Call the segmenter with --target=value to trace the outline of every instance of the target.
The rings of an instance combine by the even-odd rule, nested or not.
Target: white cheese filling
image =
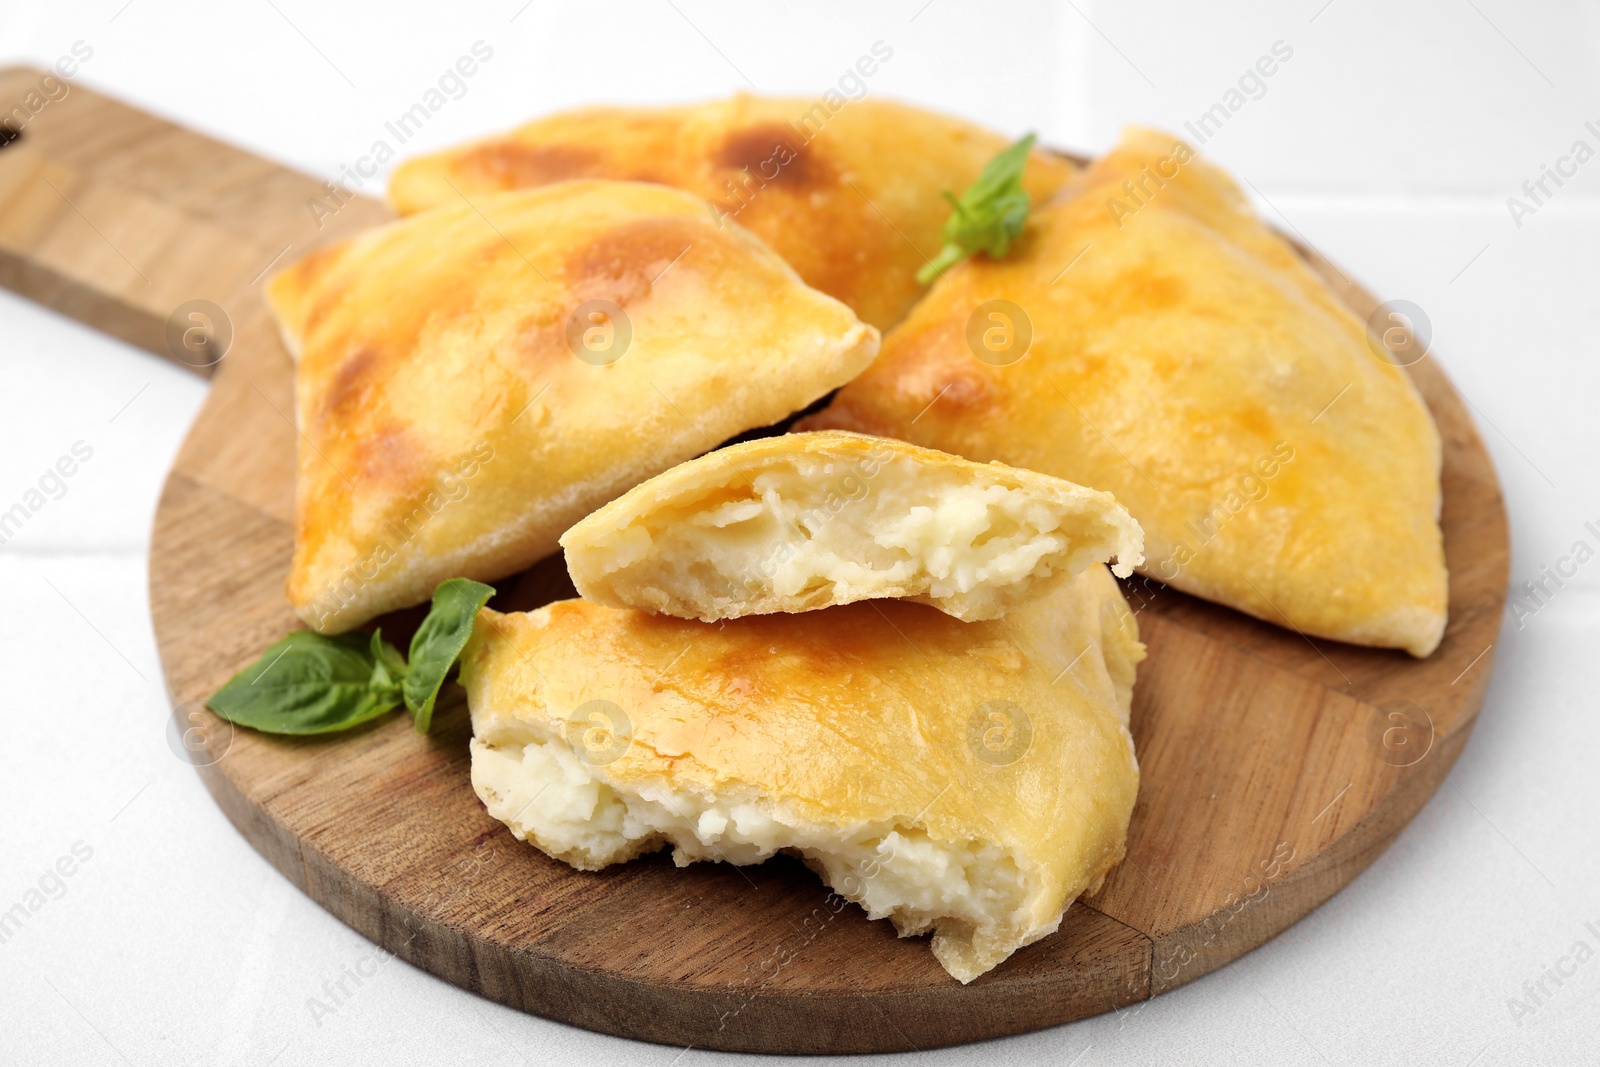
[[[781,851],[800,856],[837,893],[864,908],[871,919],[889,918],[903,937],[934,930],[934,952],[955,977],[967,982],[1013,950],[1056,928],[1030,930],[1028,882],[1011,853],[993,843],[936,841],[915,825],[843,826],[813,824],[758,798],[709,797],[648,787],[626,787],[607,781],[603,767],[584,762],[562,739],[539,739],[527,727],[500,719],[503,728],[471,742],[473,786],[492,816],[506,825],[515,836],[582,870],[595,870],[671,845],[678,866],[709,859],[741,864],[758,863]]]
[[[1065,530],[1058,509],[1026,491],[973,479],[970,474],[923,470],[906,458],[885,463],[868,481],[855,474],[776,468],[760,473],[740,496],[661,510],[584,550],[583,569],[597,568],[619,599],[680,615],[723,619],[763,608],[762,601],[777,597],[811,607],[888,595],[929,601],[964,619],[995,618],[1009,606],[1007,596],[1022,583],[1059,573],[1075,574],[1091,563],[1109,534],[1094,517],[1073,517]],[[694,611],[691,606],[710,604],[713,611]]]

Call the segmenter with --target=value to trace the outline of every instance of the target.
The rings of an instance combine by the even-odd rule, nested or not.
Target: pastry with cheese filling
[[[578,593],[598,603],[711,621],[761,613],[805,611],[872,598],[902,598],[932,605],[961,620],[993,619],[1049,590],[1090,565],[1116,559],[1115,573],[1125,577],[1142,561],[1140,528],[1109,494],[1003,464],[981,464],[895,440],[834,431],[781,435],[731,446],[671,468],[576,523],[560,540]]]
[[[932,951],[952,977],[969,982],[1057,928],[1068,904],[1096,888],[1121,857],[1139,777],[1128,721],[1136,665],[1144,656],[1135,621],[1107,568],[1095,564],[1044,597],[993,621],[964,623],[930,607],[903,601],[871,601],[799,614],[750,616],[715,625],[567,599],[526,614],[481,613],[461,665],[472,718],[471,778],[490,814],[543,852],[582,870],[596,870],[670,845],[679,866],[700,860],[755,864],[781,851],[799,856],[833,889],[907,936],[932,932]]]

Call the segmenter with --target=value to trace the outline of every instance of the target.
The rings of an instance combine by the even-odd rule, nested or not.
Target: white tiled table
[[[78,77],[86,83],[312,172],[334,176],[479,39],[495,54],[409,146],[424,150],[577,102],[681,100],[743,89],[816,94],[879,40],[894,48],[867,91],[917,101],[1065,146],[1101,151],[1129,120],[1183,131],[1279,41],[1293,53],[1204,148],[1253,185],[1265,210],[1385,296],[1415,300],[1433,320],[1436,352],[1475,409],[1503,480],[1514,532],[1514,581],[1535,577],[1600,524],[1600,339],[1600,160],[1591,160],[1518,226],[1505,201],[1582,139],[1599,148],[1600,6],[1491,0],[1266,2],[1210,8],[1167,0],[1115,7],[1108,3],[834,3],[760,17],[735,4],[649,0],[596,15],[569,3],[399,4],[358,14],[303,0],[235,4],[102,1],[0,8],[0,55],[44,65],[81,40],[94,49]],[[315,1018],[307,1002],[375,949],[281,879],[233,830],[165,740],[167,717],[147,611],[145,552],[158,486],[205,388],[188,374],[0,292],[0,510],[12,504],[80,440],[94,453],[0,554],[0,658],[7,686],[0,751],[0,911],[45,881],[53,895],[0,949],[0,1061],[8,1064],[717,1063],[719,1055],[627,1042],[518,1014],[391,961],[333,1014]],[[1600,648],[1600,561],[1590,563],[1534,617],[1504,627],[1494,682],[1475,734],[1445,786],[1387,853],[1331,902],[1258,952],[1137,1011],[915,1060],[1071,1064],[1575,1064],[1600,1062],[1600,962],[1562,963],[1571,976],[1527,992],[1581,940],[1600,952]]]

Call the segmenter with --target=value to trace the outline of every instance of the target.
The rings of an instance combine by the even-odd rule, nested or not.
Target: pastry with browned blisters
[[[881,100],[770,98],[740,94],[727,99],[667,107],[589,107],[540,118],[508,133],[406,162],[395,169],[388,198],[402,215],[499,190],[533,187],[572,178],[605,178],[658,182],[686,189],[700,199],[707,216],[742,225],[765,240],[807,283],[849,305],[862,320],[883,330],[900,320],[924,289],[915,274],[941,247],[940,231],[951,211],[942,193],[966,189],[1007,141],[1001,135],[962,120],[903,104]],[[1052,194],[1075,169],[1067,160],[1036,150],[1029,161],[1023,183],[1037,203]]]
[[[717,225],[697,199],[681,190],[643,183],[582,181],[480,197],[410,217],[313,254],[273,278],[266,294],[298,363],[295,390],[300,441],[290,601],[312,628],[328,633],[346,630],[380,613],[422,602],[447,577],[496,580],[556,551],[558,536],[577,520],[638,483],[741,432],[780,421],[861,372],[877,352],[878,334],[841,303],[806,286],[788,265],[742,227]]]
[[[1133,129],[1119,146],[1076,179],[1057,201],[1035,211],[1007,259],[973,258],[946,273],[907,319],[886,337],[880,358],[804,428],[845,429],[900,438],[981,461],[997,460],[1112,492],[1144,527],[1145,575],[1302,633],[1428,655],[1439,645],[1446,622],[1448,590],[1439,519],[1441,445],[1431,415],[1407,374],[1288,243],[1264,225],[1234,182],[1171,136]]]

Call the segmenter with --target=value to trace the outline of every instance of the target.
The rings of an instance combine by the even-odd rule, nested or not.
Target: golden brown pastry
[[[755,864],[780,851],[797,854],[835,890],[907,935],[933,931],[932,951],[951,975],[966,983],[1057,928],[1067,904],[1097,887],[1121,857],[1139,778],[1128,722],[1135,666],[1144,654],[1133,618],[1106,568],[1097,565],[1000,621],[963,623],[928,607],[901,601],[868,602],[794,615],[751,616],[715,626],[568,599],[527,614],[481,613],[461,666],[473,722],[472,781],[491,815],[546,853],[583,870],[595,870],[670,845],[679,866],[703,859]]]
[[[517,571],[555,550],[559,534],[582,516],[647,478],[740,432],[785,418],[861,371],[877,352],[878,334],[837,301],[806,287],[786,264],[741,227],[717,227],[696,199],[677,189],[639,183],[587,181],[484,196],[393,223],[307,257],[272,280],[267,294],[291,350],[298,353],[296,400],[300,433],[295,552],[287,591],[296,610],[319,632],[338,632],[385,611],[424,601],[442,579],[458,576],[489,580]]]
[[[1440,528],[1440,441],[1431,417],[1405,372],[1373,354],[1365,328],[1284,241],[1262,224],[1232,180],[1169,135],[1133,129],[1118,148],[1084,172],[1059,201],[1035,213],[1011,257],[998,261],[977,257],[949,271],[885,342],[881,358],[805,428],[840,428],[893,436],[979,460],[997,460],[1112,491],[1140,523],[1146,537],[1145,573],[1184,590],[1309,634],[1428,655],[1440,641],[1446,619],[1447,583]]]
[[[680,465],[630,490],[577,524],[560,539],[577,592],[594,602],[710,621],[764,613],[805,611],[872,598],[902,598],[934,606],[961,620],[992,619],[1049,591],[1089,565],[1117,558],[1116,573],[1125,577],[1142,561],[1140,528],[1111,495],[1035,472],[971,461],[886,438],[833,431],[784,435],[733,445]]]
[[[648,181],[683,187],[701,200],[707,217],[741,224],[762,238],[811,285],[847,303],[865,321],[884,330],[901,319],[922,290],[914,275],[941,247],[940,231],[951,210],[941,191],[962,192],[1007,141],[966,121],[875,98],[832,105],[819,100],[740,96],[685,106],[646,108],[591,107],[541,118],[505,135],[404,162],[392,176],[388,197],[402,215],[489,191],[536,186],[579,176]],[[1036,151],[1024,180],[1036,202],[1047,197],[1073,172],[1070,162]]]

